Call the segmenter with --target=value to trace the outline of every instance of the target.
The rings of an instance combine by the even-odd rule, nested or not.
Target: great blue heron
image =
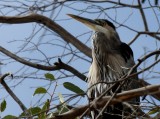
[[[67,14],[71,17],[79,21],[84,24],[90,28],[94,31],[92,38],[92,45],[93,43],[92,51],[92,63],[89,70],[88,81],[89,87],[91,87],[88,92],[88,96],[91,100],[99,96],[105,91],[113,84],[109,83],[107,84],[107,82],[113,82],[119,80],[123,75],[127,74],[130,68],[134,66],[134,62],[132,49],[126,44],[122,42],[121,41],[115,27],[110,21],[103,19],[97,19],[93,20],[74,15],[70,14]],[[121,119],[128,118],[127,115],[125,118],[124,114],[126,110],[125,110],[127,106],[121,103],[119,103],[113,106],[108,106],[104,112],[102,114],[101,119]],[[138,83],[136,83],[136,79],[138,79],[137,75],[136,77],[130,79],[126,81],[126,83],[116,92],[118,93],[126,90],[138,88]],[[111,95],[113,94],[120,83],[119,83],[113,87],[106,95]],[[92,113],[92,119],[96,119],[96,117],[100,111],[101,110],[95,109]],[[127,104],[134,104],[138,102],[139,102],[139,98],[137,98],[130,100]],[[133,118],[130,113],[129,118]],[[99,82],[106,82],[106,83],[97,83]],[[130,108],[129,112],[132,113]]]

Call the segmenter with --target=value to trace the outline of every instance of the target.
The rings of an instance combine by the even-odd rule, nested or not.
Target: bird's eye
[[[95,19],[97,20],[95,20],[97,23],[98,24],[101,26],[105,26],[106,24],[104,21],[100,20]]]
[[[102,25],[102,24],[101,20],[97,19],[95,19],[95,20],[97,24]]]
[[[99,23],[99,21],[95,19],[95,21],[98,25]]]
[[[103,27],[104,26],[107,24],[104,22],[101,23]]]

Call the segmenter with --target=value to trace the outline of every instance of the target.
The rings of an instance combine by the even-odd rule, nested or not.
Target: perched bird
[[[70,14],[67,14],[71,17],[79,21],[84,24],[90,28],[94,31],[92,38],[92,63],[89,70],[88,79],[88,83],[89,87],[88,96],[91,100],[98,97],[110,87],[115,83],[107,83],[110,82],[114,82],[118,81],[121,77],[128,73],[129,69],[135,64],[134,61],[132,49],[125,43],[123,43],[120,39],[115,27],[111,22],[105,19],[97,19],[93,20]],[[130,108],[132,104],[138,104],[139,100],[139,97],[128,101],[129,106],[123,105],[126,103],[119,103],[115,105],[109,106],[108,106],[99,118],[97,116],[101,110],[99,109],[94,109],[91,113],[92,119],[125,119],[136,118],[131,116],[133,112]],[[137,81],[138,77],[136,75],[134,78],[128,79],[116,93],[120,93],[120,92],[128,90],[137,88],[139,87]],[[121,83],[117,83],[110,91],[108,91],[106,95],[112,95],[116,92],[115,91],[120,84]]]

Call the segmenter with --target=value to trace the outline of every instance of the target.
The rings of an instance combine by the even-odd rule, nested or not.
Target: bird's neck
[[[110,35],[106,36],[107,35],[101,32],[96,32],[93,34],[92,41],[92,49],[95,53],[96,51],[96,50],[102,53],[105,52],[103,53],[111,52],[118,48],[121,44],[121,42],[117,33],[115,32],[110,34],[108,33]]]

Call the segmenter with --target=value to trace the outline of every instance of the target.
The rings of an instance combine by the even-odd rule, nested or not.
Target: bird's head
[[[93,20],[86,18],[85,18],[71,14],[67,14],[67,15],[80,22],[84,24],[90,28],[94,31],[101,32],[107,35],[109,34],[107,33],[114,32],[115,32],[115,26],[109,21],[105,19],[97,19]]]

